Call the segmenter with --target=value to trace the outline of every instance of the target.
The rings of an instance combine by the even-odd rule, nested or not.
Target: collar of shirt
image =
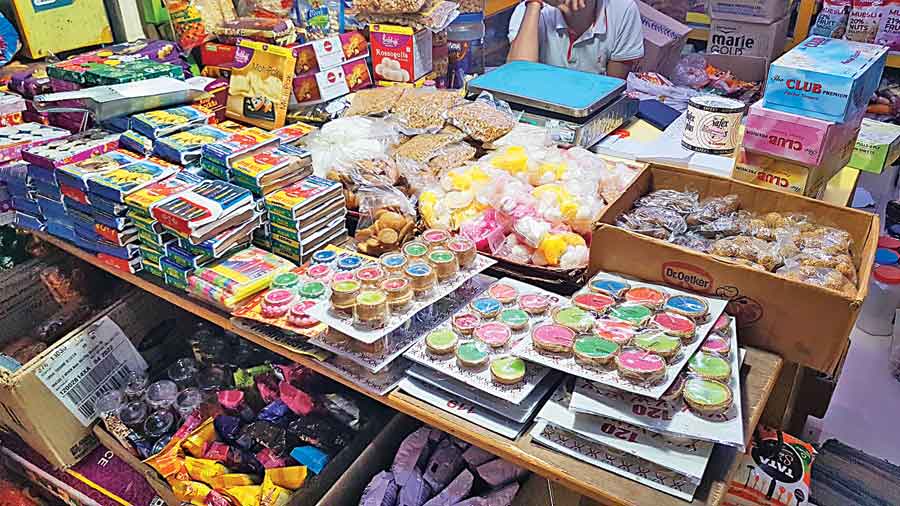
[[[561,33],[567,33],[570,37],[570,44],[574,45],[586,40],[589,40],[596,36],[603,35],[606,33],[608,25],[606,15],[605,0],[597,0],[597,7],[598,12],[595,20],[593,24],[573,42],[571,39],[571,33],[562,12],[558,9],[554,9],[554,18],[555,29]]]

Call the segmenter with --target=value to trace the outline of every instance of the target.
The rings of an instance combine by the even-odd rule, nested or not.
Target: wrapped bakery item
[[[444,127],[446,114],[453,107],[463,102],[463,98],[458,91],[425,89],[420,87],[406,90],[394,106],[391,116],[400,126],[401,131],[406,134],[435,133]]]
[[[687,230],[687,225],[682,215],[670,208],[650,206],[636,208],[620,216],[616,223],[617,226],[645,235],[660,239],[667,240],[674,236],[684,234]]]
[[[362,13],[399,14],[415,13],[422,9],[426,0],[358,0],[353,4],[355,9]]]
[[[794,241],[797,246],[802,250],[810,248],[818,249],[830,254],[837,254],[848,253],[852,246],[852,239],[850,235],[847,231],[833,227],[825,226],[819,226],[798,234]]]
[[[712,245],[709,251],[710,254],[726,257],[731,257],[745,259],[763,266],[769,271],[773,271],[783,263],[783,258],[776,251],[774,244],[754,238],[745,236],[736,236],[717,240]]]
[[[693,212],[698,208],[699,202],[699,197],[697,192],[693,191],[680,191],[672,189],[657,190],[639,198],[635,203],[635,207],[639,208],[644,207],[658,207],[671,210],[682,215],[687,215]]]
[[[688,226],[692,227],[712,222],[720,218],[732,215],[739,207],[739,198],[735,193],[721,197],[714,197],[705,199],[699,203],[695,210],[690,213],[686,218],[686,222]]]
[[[857,282],[857,272],[851,256],[843,253],[833,254],[817,248],[806,248],[794,255],[785,259],[785,267],[789,268],[795,266],[821,267],[833,269],[841,273],[847,280],[855,285]]]
[[[439,150],[437,155],[432,158],[428,161],[428,166],[432,173],[440,173],[447,170],[459,167],[463,165],[474,158],[477,152],[476,148],[465,142],[457,142],[443,147]]]
[[[348,166],[354,162],[361,160],[380,158],[386,156],[390,146],[398,143],[400,135],[395,125],[383,119],[357,116],[338,118],[323,125],[321,129],[308,135],[305,140],[305,147],[310,151],[315,173],[323,176],[336,167]]]
[[[423,163],[427,162],[440,154],[442,149],[461,140],[466,135],[461,132],[439,132],[432,134],[423,134],[417,135],[392,150],[392,155],[398,158],[407,159]],[[474,148],[471,154],[474,155]]]
[[[856,286],[842,274],[838,271],[832,268],[807,266],[798,265],[796,266],[784,266],[775,273],[789,279],[818,286],[843,293],[847,295],[854,295],[856,292]]]

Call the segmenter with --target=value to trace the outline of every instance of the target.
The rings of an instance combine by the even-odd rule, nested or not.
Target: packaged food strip
[[[367,329],[354,324],[354,318],[349,315],[340,315],[331,309],[331,304],[319,304],[309,310],[309,315],[351,338],[366,344],[372,344],[382,339],[392,331],[405,323],[413,316],[421,310],[433,304],[461,286],[466,281],[494,264],[494,260],[478,255],[473,263],[466,268],[461,268],[457,273],[446,280],[438,283],[424,295],[413,299],[406,309],[391,314],[382,327]],[[330,286],[324,298],[331,298]]]
[[[692,501],[698,485],[658,465],[633,456],[622,453],[589,440],[571,431],[540,420],[530,432],[532,439],[539,444],[573,457],[599,468],[619,475],[687,501]]]
[[[430,368],[415,364],[406,371],[407,377],[434,387],[451,395],[456,396],[490,411],[506,419],[519,423],[526,423],[532,419],[550,392],[552,392],[563,375],[557,371],[551,371],[526,398],[518,403],[513,403],[502,398],[498,398],[464,382],[452,378]]]
[[[359,350],[349,337],[333,330],[315,336],[311,336],[309,342],[357,364],[364,369],[372,373],[378,373],[404,353],[414,343],[424,338],[426,334],[446,319],[446,315],[451,314],[463,308],[495,280],[491,277],[479,274],[465,282],[451,294],[415,314],[406,325],[399,327],[384,337],[384,347],[371,353]]]
[[[573,305],[554,309],[557,315],[584,317],[586,327],[576,333],[559,324],[560,319],[548,322],[543,331],[551,341],[562,338],[567,352],[555,352],[539,349],[534,344],[534,339],[521,341],[513,352],[517,356],[580,377],[629,392],[657,399],[662,397],[699,347],[725,308],[726,301],[692,294],[667,287],[627,279],[619,275],[600,272],[589,282],[587,287],[573,296],[573,301],[580,295],[593,295],[580,302],[587,307],[605,303],[600,312],[606,314],[601,318],[594,318],[595,310],[580,310]],[[693,340],[685,342],[685,337],[672,349],[673,355],[663,361],[656,351],[641,350],[633,346],[636,338],[642,335],[671,341],[659,326],[650,326],[651,319],[659,315],[670,315],[668,311],[650,310],[641,305],[616,299],[590,289],[592,285],[609,283],[626,289],[636,289],[659,298],[658,303],[661,308],[668,299],[689,303],[696,301],[705,306],[705,321],[694,323]],[[624,325],[623,340],[608,349],[606,365],[593,364],[577,359],[572,350],[576,338],[600,337],[603,345],[609,344],[607,336],[619,333],[620,329],[603,329],[598,333],[598,321],[602,325]],[[628,379],[620,372],[628,372],[634,368],[642,378],[645,371],[650,371],[655,382]],[[624,356],[623,351],[628,355],[629,371],[625,370]],[[680,323],[685,323],[684,319],[672,317]],[[638,324],[629,324],[627,319],[632,320]],[[641,334],[641,330],[653,331]],[[647,349],[654,350],[652,343]]]
[[[731,367],[731,377],[727,385],[733,395],[731,405],[724,413],[712,415],[702,415],[692,410],[682,398],[681,393],[684,387],[683,380],[678,380],[673,388],[674,398],[657,400],[620,390],[582,379],[577,379],[569,408],[574,411],[619,420],[638,426],[670,434],[732,446],[744,451],[745,441],[740,384],[740,355],[737,346],[736,321],[729,317],[728,335],[729,351],[728,356]],[[719,334],[709,334],[711,339]]]
[[[464,308],[454,313],[452,317],[411,347],[404,356],[409,359],[501,399],[517,404],[525,400],[551,370],[534,362],[527,364],[513,356],[513,351],[522,340],[530,340],[531,330],[545,322],[550,306],[558,304],[563,299],[551,293],[509,278],[502,278]],[[533,314],[524,310],[535,311],[528,302],[540,299],[545,301],[543,312]]]
[[[696,484],[700,484],[713,449],[714,443],[667,435],[608,418],[574,412],[569,409],[572,395],[572,385],[570,381],[563,381],[537,415],[538,421],[544,421],[566,430],[571,431],[588,440],[625,454],[632,455],[646,461],[651,462],[683,476],[686,480]]]

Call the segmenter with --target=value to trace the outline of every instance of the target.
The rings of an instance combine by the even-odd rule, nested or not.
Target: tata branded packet
[[[773,62],[769,71],[763,103],[767,108],[828,121],[845,122],[859,114],[865,109],[880,80],[886,61],[887,47],[817,36],[812,36]]]

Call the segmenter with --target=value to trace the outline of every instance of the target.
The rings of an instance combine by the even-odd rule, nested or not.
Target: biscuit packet
[[[235,62],[229,85],[226,114],[228,118],[245,122],[266,129],[280,128],[284,126],[291,93],[291,87],[296,59],[290,49],[253,41],[241,40],[235,56]]]

